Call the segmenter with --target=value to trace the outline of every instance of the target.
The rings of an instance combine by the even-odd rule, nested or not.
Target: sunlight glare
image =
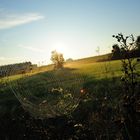
[[[55,42],[52,46],[52,51],[55,50],[58,52],[63,54],[64,56],[64,58],[69,58],[71,55],[72,54],[70,49],[68,48],[67,47],[65,43],[63,42],[57,41],[59,42]]]

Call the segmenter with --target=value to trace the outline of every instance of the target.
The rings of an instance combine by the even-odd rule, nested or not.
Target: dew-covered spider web
[[[35,73],[35,74],[30,72],[17,75],[12,75],[11,73],[17,68],[13,66],[12,68],[11,66],[11,70],[2,70],[5,71],[5,78],[10,88],[25,110],[29,112],[33,117],[40,118],[53,118],[59,116],[65,115],[69,115],[76,109],[79,104],[81,96],[81,90],[82,90],[85,77],[81,74],[76,73],[71,69],[62,69],[43,72]]]

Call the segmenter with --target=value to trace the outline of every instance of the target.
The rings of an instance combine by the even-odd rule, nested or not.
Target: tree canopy
[[[55,70],[56,69],[62,68],[65,60],[62,53],[59,53],[55,50],[51,52],[52,56],[51,54],[51,61],[53,62],[54,66]]]

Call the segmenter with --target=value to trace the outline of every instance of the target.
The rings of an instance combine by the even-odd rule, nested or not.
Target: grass
[[[82,63],[78,65],[76,63],[74,64],[66,64],[65,66],[70,68],[74,68],[75,70],[75,72],[86,74],[91,76],[92,77],[99,79],[102,78],[106,78],[106,76],[112,77],[113,76],[117,77],[120,76],[121,76],[121,65],[120,61],[116,60],[117,61],[112,61],[100,62],[84,63]]]
[[[64,72],[59,72],[61,71],[56,72],[51,70],[53,66],[46,66],[38,68],[37,70],[31,73],[28,73],[24,75],[16,75],[8,77],[8,80],[12,82],[13,80],[13,89],[17,90],[25,95],[25,96],[30,94],[30,95],[34,94],[35,96],[40,97],[42,96],[42,99],[39,103],[44,100],[45,100],[44,96],[46,92],[50,92],[47,90],[53,87],[52,86],[60,87],[64,89],[68,88],[71,90],[76,90],[74,91],[75,95],[78,89],[78,92],[80,92],[80,88],[82,88],[81,84],[88,83],[90,83],[88,86],[94,85],[96,88],[97,95],[98,93],[100,96],[100,92],[104,89],[101,89],[105,86],[103,85],[104,81],[103,79],[116,77],[120,77],[122,75],[121,72],[121,65],[120,61],[113,61],[99,62],[95,62],[95,60],[91,61],[93,59],[89,58],[91,59],[82,59],[80,63],[80,59],[76,62],[67,63],[64,65],[65,69]],[[14,96],[14,95],[10,89],[9,86],[6,86],[5,83],[6,78],[2,78],[0,82],[1,84],[0,94],[1,98],[0,101],[0,105],[9,108],[9,99],[14,105],[14,102],[12,102],[12,99],[16,103],[19,103],[18,102]],[[82,83],[77,83],[75,82],[77,77],[83,79]],[[22,87],[15,87],[17,81],[21,83],[22,83]],[[66,83],[70,78],[71,76],[72,81],[69,81],[66,85]],[[83,75],[83,78],[82,76],[81,78],[79,74]],[[54,79],[56,79],[56,85],[54,80]],[[22,78],[23,83],[19,81],[21,81]],[[61,81],[61,84],[59,84],[59,81]],[[91,84],[89,81],[92,81]],[[34,100],[32,99],[31,99],[29,100]],[[87,63],[84,62],[86,61]]]
[[[6,82],[6,78],[0,79],[0,123],[6,115],[9,119],[14,118],[19,118],[19,116],[24,116],[24,112],[22,112],[22,107],[19,101],[23,102],[24,109],[30,112],[33,116],[38,117],[55,117],[60,116],[63,114],[70,115],[68,112],[72,113],[72,115],[75,121],[81,123],[86,122],[96,124],[93,126],[94,130],[99,130],[96,128],[102,129],[106,131],[107,124],[105,124],[104,120],[111,120],[111,117],[114,116],[117,107],[120,101],[120,97],[122,93],[122,88],[120,78],[122,76],[121,65],[121,61],[119,60],[101,62],[97,62],[92,57],[87,59],[78,60],[73,62],[65,63],[64,69],[56,71],[52,71],[52,65],[40,67],[34,72],[23,75],[16,75],[8,77],[12,85],[13,90],[18,91],[17,95],[22,97],[22,100],[17,100],[14,95],[9,86],[9,83]],[[78,102],[79,106],[77,108],[77,100],[75,101],[73,100],[78,97]],[[92,113],[98,115],[93,117]],[[100,124],[105,126],[102,126],[106,128],[100,127]],[[85,91],[80,92],[82,88]],[[35,104],[32,106],[30,102]],[[136,69],[140,69],[140,65],[139,67]],[[102,115],[106,113],[106,116]],[[68,104],[71,103],[71,106]],[[109,109],[110,111],[106,110]]]
[[[107,76],[111,77],[112,76],[121,76],[121,62],[118,60],[113,61],[99,62],[94,61],[96,60],[90,61],[93,59],[88,60],[85,61],[89,63],[85,63],[84,59],[83,58],[80,63],[80,60],[72,62],[66,63],[64,65],[65,68],[68,68],[73,69],[73,72],[78,73],[89,75],[92,77],[97,78],[105,78]],[[10,76],[9,75],[8,80],[13,81],[13,80],[17,80],[25,76],[29,76],[36,75],[36,74],[53,70],[53,66],[51,65],[47,66],[45,66],[39,67],[36,71],[29,73],[28,73],[24,75],[22,74]],[[7,80],[7,78],[0,78],[0,83],[5,81],[5,79]]]

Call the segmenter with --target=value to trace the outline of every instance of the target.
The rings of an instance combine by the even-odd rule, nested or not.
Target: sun
[[[59,42],[55,42],[52,47],[51,49],[53,50],[51,51],[55,50],[59,53],[62,53],[63,54],[65,58],[69,58],[71,50],[70,52],[70,50],[64,42],[58,41]]]

